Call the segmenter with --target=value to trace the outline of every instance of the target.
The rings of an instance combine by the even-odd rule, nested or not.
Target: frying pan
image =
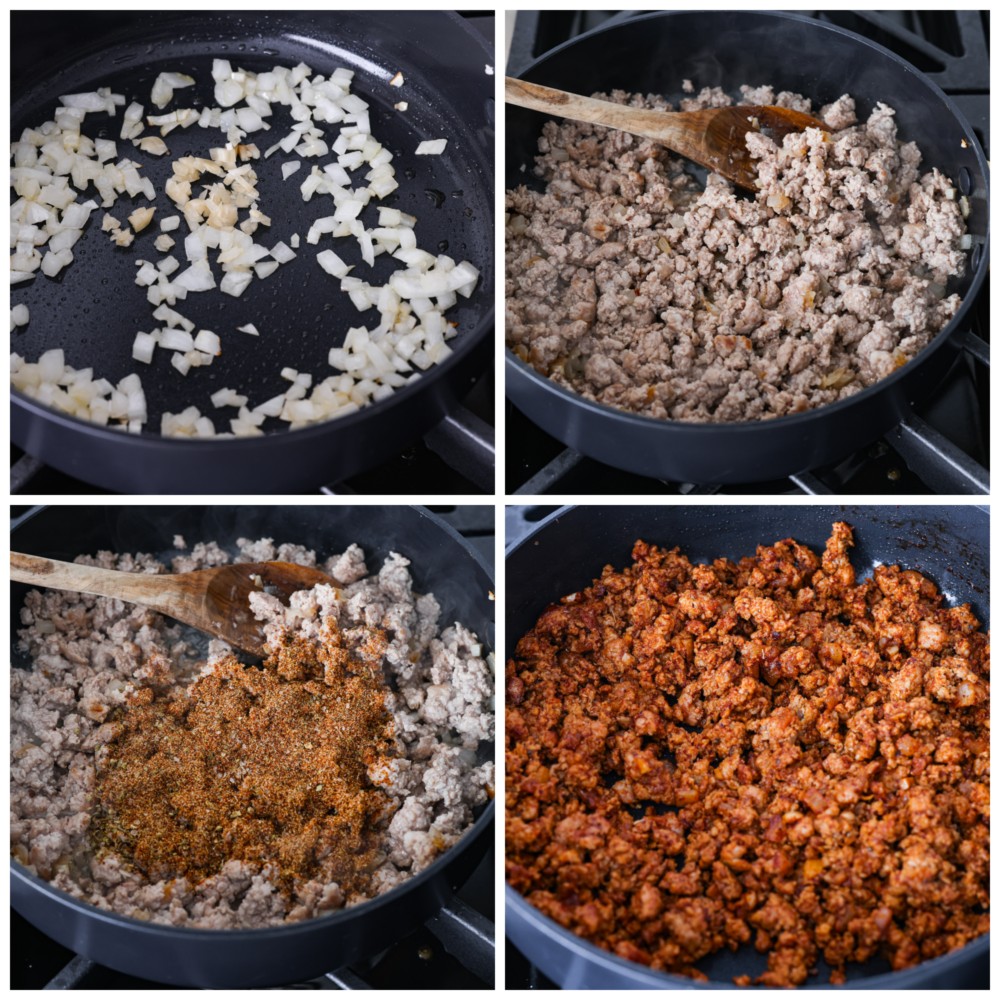
[[[386,942],[404,936],[439,911],[473,872],[492,843],[494,804],[491,800],[462,840],[426,870],[393,891],[357,907],[296,924],[256,930],[215,931],[156,925],[110,913],[79,901],[11,862],[11,903],[22,916],[59,943],[94,961],[129,974],[170,984],[211,988],[257,988],[310,978],[383,950]],[[409,557],[416,591],[433,592],[441,605],[443,624],[458,620],[474,631],[488,648],[494,648],[492,573],[483,560],[453,529],[422,507],[46,507],[29,512],[12,529],[11,545],[21,551],[66,560],[102,549],[152,552],[163,560],[179,553],[171,546],[174,533],[182,533],[189,542],[214,539],[233,552],[238,536],[304,543],[324,558],[356,542],[364,548],[369,569],[378,567],[391,550]],[[12,584],[12,638],[16,631],[27,585]],[[14,667],[30,669],[30,659],[14,648]],[[493,759],[493,744],[480,744],[479,761]]]
[[[803,413],[757,422],[698,424],[654,419],[591,402],[544,378],[509,351],[505,352],[507,397],[537,425],[572,448],[612,466],[646,476],[697,483],[755,482],[784,477],[835,459],[870,442],[911,414],[911,407],[925,399],[942,380],[960,350],[953,335],[960,330],[986,276],[988,257],[988,169],[984,154],[965,118],[930,79],[888,50],[849,31],[795,14],[746,12],[660,12],[588,32],[544,55],[520,75],[526,80],[577,93],[615,90],[662,94],[676,106],[684,77],[697,86],[721,86],[732,95],[741,84],[770,84],[811,97],[815,109],[847,92],[856,99],[858,120],[865,121],[879,100],[895,109],[900,139],[916,140],[923,153],[922,172],[936,166],[953,179],[968,197],[972,209],[967,224],[974,241],[964,277],[949,282],[947,293],[957,292],[964,300],[955,317],[923,351],[894,374],[846,400]],[[506,106],[506,185],[545,186],[532,172],[544,115]]]
[[[549,604],[592,583],[607,563],[618,569],[631,564],[631,548],[637,539],[662,546],[677,546],[694,562],[705,563],[722,556],[736,561],[757,551],[755,546],[790,537],[822,553],[833,521],[844,520],[856,529],[851,561],[860,578],[871,578],[875,564],[895,564],[927,574],[952,605],[968,602],[986,630],[989,626],[989,514],[986,506],[766,506],[701,506],[565,507],[547,517],[508,551],[506,561],[506,649],[511,650]],[[506,933],[526,957],[563,988],[610,989],[732,989],[732,977],[746,972],[755,977],[766,970],[766,958],[749,945],[712,954],[695,965],[710,978],[707,983],[660,972],[626,961],[570,933],[530,905],[521,895],[505,885]],[[988,977],[989,935],[985,935],[957,951],[895,973],[882,959],[848,966],[846,989],[981,988]],[[820,959],[817,972],[802,989],[829,989],[829,967]]]
[[[156,327],[144,289],[134,284],[136,259],[157,260],[158,219],[177,213],[163,191],[174,158],[225,143],[221,130],[177,129],[165,138],[172,155],[156,158],[119,139],[122,115],[87,114],[82,131],[115,139],[120,156],[138,159],[158,190],[155,221],[127,248],[116,248],[101,230],[104,209],[95,211],[74,251],[75,261],[53,280],[42,275],[12,290],[12,301],[29,305],[31,322],[12,336],[11,349],[33,361],[48,348],[63,347],[67,364],[115,381],[138,370],[147,396],[149,418],[141,435],[128,435],[68,417],[12,391],[11,439],[31,454],[86,482],[127,493],[258,493],[263,469],[271,493],[304,492],[370,467],[404,448],[445,417],[490,362],[493,315],[493,102],[492,47],[456,14],[445,12],[333,12],[155,14],[37,71],[37,84],[15,95],[11,112],[12,135],[51,119],[60,95],[106,86],[156,113],[149,97],[154,79],[163,70],[194,75],[196,86],[178,91],[166,110],[214,102],[210,72],[213,56],[255,72],[303,62],[327,77],[340,65],[355,71],[352,91],[369,103],[373,133],[393,154],[399,188],[381,203],[417,216],[418,246],[472,262],[482,273],[475,292],[445,317],[458,323],[453,355],[383,402],[352,415],[289,434],[275,417],[264,422],[265,436],[251,439],[192,441],[160,438],[160,415],[196,405],[224,432],[236,410],[212,408],[208,397],[222,387],[236,388],[254,406],[288,389],[279,372],[286,366],[312,374],[316,383],[336,373],[326,359],[352,326],[371,325],[374,312],[358,313],[338,284],[313,261],[318,251],[330,246],[373,285],[382,285],[401,262],[383,253],[369,269],[348,237],[312,246],[304,242],[310,221],[333,211],[328,195],[303,203],[299,187],[315,162],[322,167],[332,156],[303,159],[300,171],[283,182],[279,164],[295,157],[280,152],[256,162],[262,210],[273,220],[254,237],[269,247],[297,232],[302,239],[297,258],[266,279],[255,278],[239,299],[217,292],[193,293],[174,307],[197,325],[219,334],[224,352],[209,366],[182,376],[170,366],[170,351],[158,350],[150,366],[131,359],[133,336]],[[275,104],[271,131],[250,134],[262,152],[288,133],[293,122],[286,107]],[[417,142],[440,136],[450,140],[445,156],[414,156]],[[110,213],[121,221],[145,199],[121,195]],[[172,254],[186,267],[182,240],[187,226],[182,222]],[[360,215],[367,229],[378,223],[373,204]],[[236,331],[250,321],[261,331],[258,338]],[[388,86],[395,72],[403,72],[403,88]],[[408,101],[406,113],[393,110],[398,101]],[[332,142],[340,126],[326,126]]]

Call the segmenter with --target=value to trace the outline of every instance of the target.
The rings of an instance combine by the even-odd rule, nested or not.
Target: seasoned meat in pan
[[[968,605],[948,608],[933,582],[914,571],[879,564],[872,579],[857,580],[849,558],[853,529],[838,522],[821,556],[790,538],[758,549],[755,557],[696,566],[677,550],[636,542],[630,568],[605,567],[593,585],[550,606],[518,643],[506,668],[506,878],[533,905],[564,927],[623,958],[665,971],[705,979],[696,963],[714,951],[750,943],[768,955],[768,969],[756,983],[773,987],[802,985],[821,957],[833,968],[832,983],[844,982],[845,964],[884,955],[897,970],[943,954],[986,932],[989,925],[989,645]]]

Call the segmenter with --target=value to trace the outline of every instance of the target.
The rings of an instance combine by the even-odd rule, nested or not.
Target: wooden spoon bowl
[[[718,174],[740,187],[756,193],[756,163],[746,148],[745,137],[748,131],[762,131],[780,144],[785,135],[811,127],[828,131],[826,124],[804,113],[777,106],[734,106],[690,112],[667,112],[639,109],[586,97],[507,77],[505,81],[505,102],[533,110],[554,114],[561,117],[603,125],[653,140]]]
[[[55,589],[106,596],[141,605],[195,627],[238,648],[261,657],[267,656],[263,624],[255,619],[249,605],[249,594],[268,588],[285,600],[297,591],[311,588],[322,583],[337,588],[339,597],[341,584],[320,570],[284,562],[244,563],[225,565],[184,574],[166,575],[122,572],[11,552],[11,580]]]

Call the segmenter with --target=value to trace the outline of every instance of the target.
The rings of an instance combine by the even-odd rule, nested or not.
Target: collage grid
[[[11,407],[11,554],[74,559],[73,524],[82,538],[119,537],[114,524],[144,524],[152,553],[173,552],[161,536],[170,522],[217,524],[220,511],[244,511],[248,521],[315,525],[317,539],[337,523],[371,524],[373,549],[427,554],[436,590],[467,584],[451,603],[476,609],[485,651],[504,665],[504,705],[516,709],[524,695],[516,644],[548,606],[591,585],[607,565],[624,571],[636,541],[679,549],[697,563],[739,558],[791,536],[821,554],[834,522],[855,527],[858,577],[893,564],[926,574],[952,606],[968,602],[985,627],[989,623],[990,507],[989,281],[980,281],[947,348],[890,421],[880,411],[874,433],[848,418],[851,430],[825,429],[821,460],[789,465],[777,448],[761,463],[733,457],[740,474],[698,475],[732,444],[702,435],[689,462],[690,440],[556,390],[513,353],[493,326],[502,304],[497,264],[504,254],[505,191],[523,181],[519,163],[535,151],[525,145],[524,111],[506,107],[494,53],[502,51],[506,77],[527,76],[561,47],[606,41],[662,29],[651,11],[510,11],[491,9],[457,12],[467,39],[453,57],[463,72],[492,46],[485,68],[495,96],[461,113],[476,117],[475,142],[494,146],[494,170],[468,204],[493,196],[493,220],[452,211],[450,187],[443,203],[464,242],[493,257],[480,271],[495,295],[475,297],[466,313],[477,342],[431,393],[427,410],[397,409],[398,422],[373,420],[340,437],[313,437],[313,449],[278,449],[233,476],[241,486],[227,489],[220,468],[185,475],[171,489],[161,471],[143,481],[142,471],[171,461],[151,437],[148,453],[123,464],[98,449],[82,457],[35,405]],[[448,869],[447,852],[412,897],[414,913],[342,922],[331,953],[346,959],[322,963],[323,940],[297,945],[238,988],[422,990],[638,989],[731,988],[735,976],[764,974],[768,959],[750,945],[661,971],[598,947],[528,904],[510,885],[519,878],[501,863],[509,846],[491,794],[488,807],[476,806],[475,847]],[[11,989],[236,989],[191,959],[164,975],[161,957],[145,966],[107,946],[114,922],[68,913],[64,895],[11,862]],[[989,12],[803,12],[798,14],[888,49],[943,91],[989,157]],[[78,17],[67,12],[60,26],[13,20],[21,45],[12,40],[12,113],[19,93],[36,85],[35,69],[79,47],[99,59],[104,35],[127,26],[108,12]],[[989,988],[988,934],[959,951],[893,971],[884,957],[847,965],[848,988]],[[443,96],[451,111],[462,103],[450,88],[447,64],[430,34],[411,38],[414,89]],[[10,646],[15,662],[25,586],[13,583]],[[11,328],[11,351],[40,350],[29,325]],[[355,34],[337,53],[384,52],[381,42]],[[436,186],[414,193],[414,215],[440,209]],[[827,988],[833,968],[821,958],[803,988]],[[184,939],[159,941],[152,923],[142,945],[182,954]],[[480,742],[477,763],[506,735],[505,750],[518,744],[504,720],[494,742]],[[648,733],[636,743],[674,766],[674,755]],[[323,18],[311,23],[300,43],[323,49]],[[678,815],[678,806],[645,803],[631,814]],[[973,270],[989,267],[984,225]],[[267,950],[293,942],[285,927],[272,940],[258,939]],[[243,29],[226,25],[235,64]],[[268,14],[252,27],[261,46],[267,39]],[[562,864],[587,867],[572,850]],[[119,495],[96,507],[82,498]],[[436,68],[423,75],[421,55]],[[12,307],[25,298],[12,286]],[[286,462],[303,471],[286,477]],[[219,964],[235,960],[220,948]]]

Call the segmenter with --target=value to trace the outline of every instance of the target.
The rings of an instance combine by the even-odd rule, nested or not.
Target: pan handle
[[[458,959],[467,969],[492,987],[495,982],[495,928],[493,923],[456,897],[434,917],[426,923],[426,927],[441,941],[447,951]]]

